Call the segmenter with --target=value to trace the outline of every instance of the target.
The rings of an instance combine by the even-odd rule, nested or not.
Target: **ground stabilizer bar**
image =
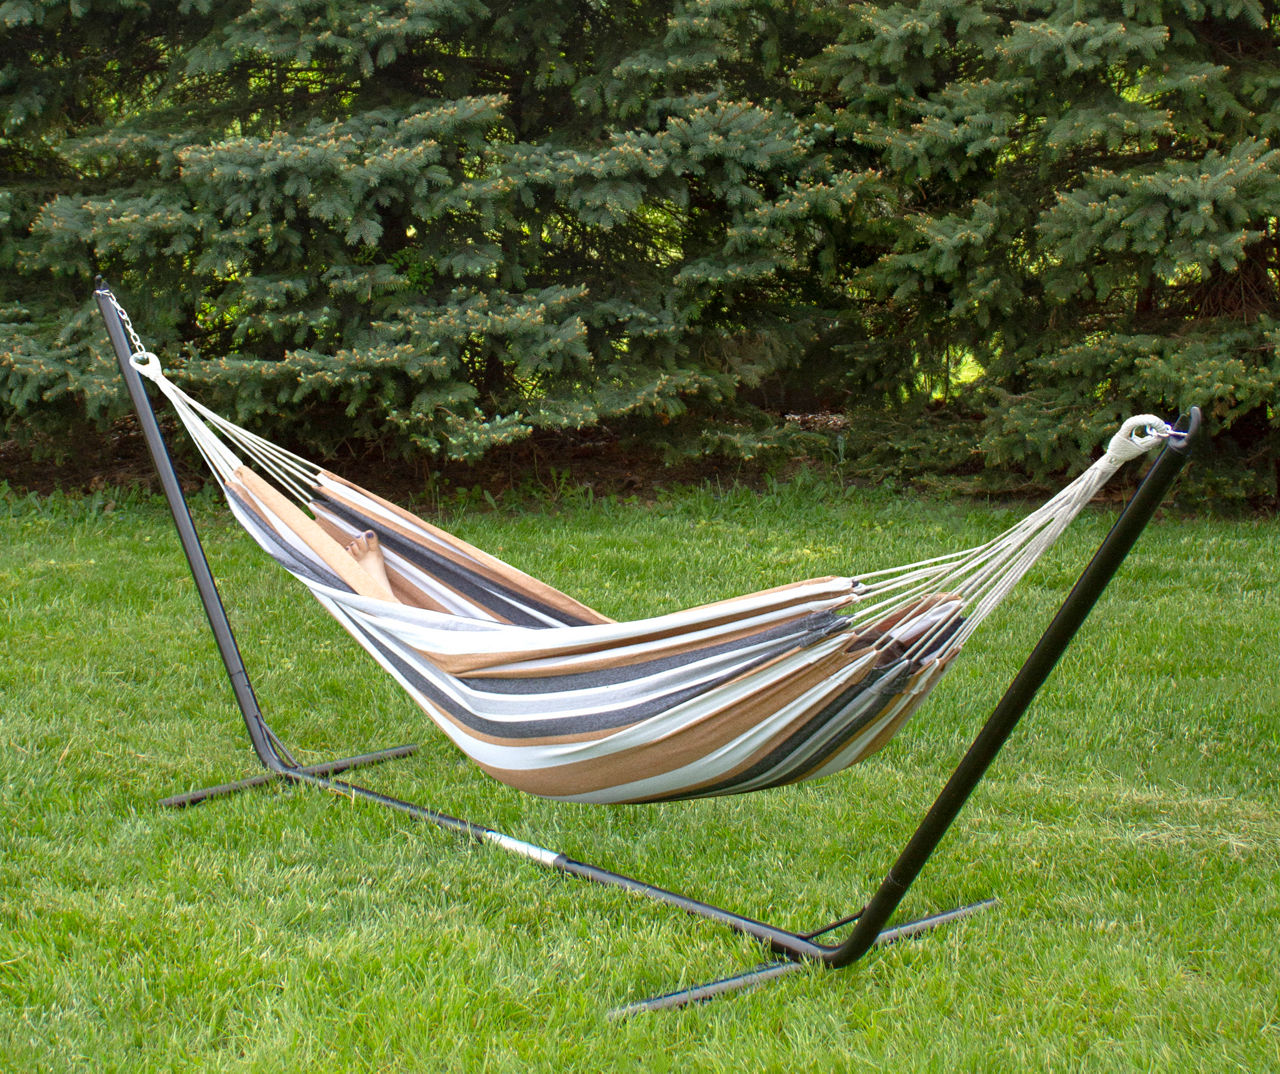
[[[753,987],[812,965],[809,960],[777,960],[762,964],[744,972],[714,981],[639,1001],[610,1011],[607,1016],[612,1020],[621,1020],[638,1014],[674,1008],[707,1001],[730,992]],[[968,917],[995,906],[999,900],[990,898],[973,904],[942,912],[886,929],[878,934],[872,946],[884,946]]]
[[[253,776],[162,799],[158,804],[164,808],[186,808],[214,797],[228,795],[277,781],[286,777],[274,771],[265,771]],[[379,763],[412,755],[419,747],[409,744],[364,754],[300,767],[298,771],[311,775],[333,775],[350,769]]]

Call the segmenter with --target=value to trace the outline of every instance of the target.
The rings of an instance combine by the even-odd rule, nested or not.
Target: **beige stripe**
[[[427,592],[403,576],[396,568],[393,562],[384,556],[384,563],[393,592],[401,604],[447,615],[456,613],[437,601]],[[346,533],[323,514],[318,514],[316,523],[328,534],[341,544],[349,539]],[[456,592],[441,582],[441,588]]]
[[[515,738],[511,736],[492,735],[475,731],[462,722],[441,711],[442,716],[469,736],[485,743],[509,746],[549,746],[603,740],[625,729],[626,725],[603,728],[599,730],[572,734],[549,734],[544,736]],[[794,648],[758,666],[712,688],[716,693],[725,690],[748,675],[759,673],[796,652]],[[741,706],[750,704],[755,694],[750,694],[741,701],[727,707],[736,712]],[[777,703],[773,710],[765,711],[761,717],[756,705],[756,713],[759,718],[765,718],[792,698],[788,698]],[[842,690],[862,679],[860,675],[847,681],[837,689]],[[851,662],[846,658],[841,662],[839,670]],[[715,711],[702,718],[715,719]],[[747,723],[743,730],[749,729],[756,721]],[[872,669],[869,664],[864,674]],[[833,673],[823,671],[824,675]]]
[[[667,792],[694,795],[704,788],[731,780],[760,762],[804,726],[838,695],[857,683],[871,671],[873,665],[869,664],[861,673],[838,684],[818,698],[799,716],[733,768],[708,779],[691,783],[679,791]],[[887,745],[930,693],[931,689],[916,694],[893,718],[882,725],[846,767],[866,759]],[[879,712],[887,712],[916,686],[920,679],[927,674],[939,674],[954,656],[954,652],[941,659],[942,668],[935,668],[933,662],[911,675],[903,687],[883,703]],[[830,761],[830,756],[783,782],[794,783],[809,779]],[[784,706],[793,697],[777,701],[772,708],[749,724],[748,728]],[[632,774],[625,779],[596,789],[603,789],[639,779],[645,776]],[[848,655],[846,650],[844,667],[857,657]],[[681,763],[691,763],[699,758],[686,757]],[[676,769],[681,764],[670,764],[664,770]],[[865,656],[865,648],[856,655]],[[714,744],[701,755],[709,753]],[[532,793],[552,793],[546,791]],[[565,793],[585,793],[579,791]],[[646,799],[633,799],[638,802]]]
[[[476,730],[443,709],[432,705],[422,707],[434,720],[447,722],[472,739],[489,744],[511,747],[535,747],[571,744],[605,739],[619,731],[620,727],[607,727],[599,730],[560,735],[550,735],[535,737],[517,737],[488,734]]]
[[[774,735],[763,745],[732,769],[709,779],[689,784],[681,793],[695,795],[702,789],[733,779],[757,764],[802,728],[839,694],[862,680],[872,669],[870,663],[861,674],[840,683],[814,701],[797,719]],[[876,734],[876,738],[848,764],[857,763],[879,749],[891,739],[926,694],[922,695],[907,711],[898,715]],[[782,785],[804,781],[822,768],[831,758],[822,761],[777,785]],[[886,700],[879,711],[886,712],[901,693]]]
[[[420,534],[405,525],[379,518],[377,523],[402,537],[413,545],[440,557],[453,564],[465,573],[476,575],[489,583],[508,584],[503,580],[495,578],[491,572],[479,567],[476,563],[450,549],[441,548],[423,541]],[[433,576],[433,581],[443,589],[458,596],[463,604],[476,605],[480,603],[475,597],[461,595],[456,588]],[[338,495],[331,495],[332,499],[348,504],[353,511],[360,510],[357,504]],[[324,519],[326,508],[322,505],[317,505],[312,507],[319,518]],[[486,613],[492,613],[491,609],[485,608]]]
[[[393,527],[409,540],[418,540],[411,531],[417,527],[444,543],[456,553],[447,557],[462,566],[480,573],[563,613],[597,624],[609,623],[615,621],[584,604],[445,531],[436,527],[394,504],[328,471],[320,471],[327,480],[367,497],[406,523],[409,528]],[[327,489],[326,493],[344,501],[358,512],[359,506]],[[434,552],[447,555],[447,551],[436,546],[422,545]]]
[[[896,734],[932,691],[932,687],[916,695],[896,716],[877,732],[873,739],[844,767],[849,767],[866,759],[883,748]],[[926,674],[935,673],[940,676],[959,650],[957,649],[939,659],[936,663],[932,661],[920,669],[911,676],[904,688],[887,701],[882,710],[887,710]],[[811,777],[831,760],[829,756],[824,763],[817,765],[789,782],[799,782]]]
[[[887,632],[902,623],[925,613],[943,602],[963,600],[960,595],[952,593],[935,593],[926,595],[911,603],[892,611],[879,620],[861,627],[859,632],[864,636]]]
[[[744,639],[803,618],[803,613],[793,616],[690,641],[685,636],[692,630],[698,630],[713,624],[697,623],[685,628],[640,636],[622,641],[585,642],[577,646],[563,645],[525,651],[487,654],[454,653],[434,653],[424,649],[414,649],[451,674],[462,675],[499,670],[502,678],[534,678],[595,671],[628,666],[682,653],[693,653],[705,648]],[[617,651],[620,646],[664,641],[669,644],[655,644],[641,652],[629,654],[624,660]],[[507,666],[531,661],[563,659],[567,662],[544,668],[524,668]]]
[[[918,695],[880,728],[873,737],[845,767],[861,762],[880,750],[893,738],[928,694],[928,691]],[[884,711],[889,709],[901,698],[901,692],[884,705]],[[922,673],[918,673],[908,681],[913,685]]]
[[[777,595],[789,595],[792,591],[806,587],[821,586],[844,591],[849,595],[851,602],[853,597],[853,589],[849,579],[836,576],[823,576],[780,585],[749,594],[753,598]],[[791,599],[782,601],[776,606],[785,606],[790,603],[816,599],[826,599],[837,594],[833,593],[825,595],[797,594]],[[745,598],[739,596],[697,606],[695,610],[709,610],[738,602]],[[845,583],[837,587],[836,583]]]
[[[873,665],[869,663],[860,672],[840,682],[814,700],[804,711],[733,768],[707,779],[691,783],[680,793],[695,795],[703,789],[737,777],[757,764],[782,745],[813,719],[842,692],[857,684],[871,672]]]
[[[932,686],[916,694],[889,726],[880,733],[855,760],[860,761],[865,759],[882,748],[931,693],[950,663],[960,650],[956,648],[922,668],[911,680],[910,686],[914,686],[921,677],[927,674],[935,675],[935,679]]]
[[[695,719],[668,734],[610,756],[534,770],[512,770],[481,764],[482,769],[501,781],[525,792],[547,796],[559,796],[590,793],[649,778],[695,763],[719,747],[749,731],[797,697],[822,682],[849,660],[846,654],[834,652],[803,671],[772,682],[739,701]]]
[[[640,663],[663,656],[696,651],[702,648],[743,639],[798,620],[811,613],[805,608],[793,615],[719,633],[715,637],[680,641],[689,634],[730,624],[740,618],[785,610],[789,606],[807,602],[811,598],[798,593],[792,600],[763,608],[741,609],[733,607],[737,601],[717,602],[704,608],[727,608],[739,612],[706,619],[689,618],[683,623],[618,640],[606,639],[573,644],[548,642],[546,647],[524,651],[506,651],[495,653],[444,654],[422,649],[417,650],[451,673],[463,675],[498,669],[504,678],[534,678],[576,672],[587,672]],[[510,666],[536,661],[589,657],[594,653],[603,654],[594,659],[573,660],[569,666],[556,665],[546,668],[525,668]],[[622,657],[617,651],[625,646],[644,645],[671,640],[669,645],[659,645]],[[856,634],[853,642],[865,648]],[[690,613],[704,610],[696,607]],[[789,587],[765,592],[778,592]]]
[[[291,501],[246,466],[241,465],[227,484],[249,502],[256,499],[313,552],[334,574],[359,595],[390,601],[396,600],[388,587],[365,570],[343,545],[334,540],[316,521],[305,514]],[[255,512],[270,529],[280,532],[277,526],[259,513]]]

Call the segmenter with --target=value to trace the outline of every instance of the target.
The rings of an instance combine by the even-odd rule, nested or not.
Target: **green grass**
[[[709,1005],[611,1024],[610,1007],[755,965],[760,949],[706,922],[566,878],[385,812],[302,789],[264,789],[176,813],[157,809],[159,796],[249,773],[254,764],[163,506],[148,500],[21,500],[0,498],[0,730],[5,825],[0,836],[0,1068],[126,1070],[1206,1070],[1280,1070],[1276,937],[1280,916],[1280,675],[1280,526],[1273,522],[1162,519],[1152,526],[902,907],[914,916],[996,894],[997,909],[832,974],[813,969]],[[1086,514],[982,631],[910,727],[876,759],[829,780],[737,798],[645,807],[583,807],[532,800],[493,783],[464,761],[335,626],[236,530],[210,497],[194,507],[267,717],[306,761],[412,740],[423,744],[416,757],[364,773],[372,786],[780,924],[805,929],[853,909],[878,880],[1114,516]],[[811,575],[873,569],[965,546],[1008,526],[1021,509],[911,501],[802,481],[761,493],[682,491],[651,505],[604,503],[470,513],[449,522],[462,535],[617,616],[635,617]]]

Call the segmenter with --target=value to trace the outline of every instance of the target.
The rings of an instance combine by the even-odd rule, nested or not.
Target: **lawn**
[[[901,909],[912,917],[996,895],[997,908],[834,973],[811,969],[710,1004],[612,1022],[607,1011],[624,1003],[754,966],[761,949],[707,922],[559,875],[369,806],[278,785],[176,812],[157,808],[161,796],[253,772],[254,763],[163,504],[137,495],[33,499],[0,496],[0,719],[6,823],[0,833],[0,1068],[11,1069],[177,1070],[1248,1070],[1280,1069],[1277,932],[1280,921],[1280,675],[1280,524],[1165,515],[1153,523]],[[234,527],[214,497],[201,494],[193,507],[266,715],[304,762],[415,740],[419,753],[361,775],[373,787],[790,928],[811,928],[858,907],[893,858],[1115,515],[1113,507],[1088,511],[980,632],[908,729],[870,762],[824,781],[735,798],[650,806],[582,807],[526,798],[491,781],[463,760],[333,623]],[[648,502],[591,501],[565,489],[537,504],[452,511],[447,523],[463,536],[619,618],[646,615],[813,575],[876,569],[966,546],[1006,528],[1025,507],[918,500],[803,478],[758,492],[684,489]]]

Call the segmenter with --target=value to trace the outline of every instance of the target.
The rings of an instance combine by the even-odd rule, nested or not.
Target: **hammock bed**
[[[1100,459],[1049,501],[1000,536],[973,548],[862,576],[824,576],[646,619],[620,623],[360,487],[237,426],[196,401],[166,376],[157,356],[146,350],[115,297],[100,283],[97,297],[255,748],[271,773],[374,799],[562,869],[656,897],[762,938],[786,955],[832,961],[832,947],[668,893],[464,822],[326,778],[328,772],[406,752],[408,747],[306,770],[295,763],[262,718],[139,377],[149,380],[170,405],[201,452],[239,522],[261,547],[312,594],[403,688],[450,740],[488,774],[520,790],[548,798],[594,803],[646,802],[747,792],[830,775],[875,753],[901,729],[960,652],[967,639],[1119,467],[1160,444],[1167,448],[1117,529],[1095,559],[1106,559],[1068,617],[1082,620],[1184,461],[1199,415],[1182,431],[1149,414],[1126,420]],[[1041,682],[1071,637],[1078,620],[1035,670]],[[1016,722],[1038,683],[1005,718]],[[857,936],[864,949],[885,935]],[[208,792],[174,800],[186,805]]]

